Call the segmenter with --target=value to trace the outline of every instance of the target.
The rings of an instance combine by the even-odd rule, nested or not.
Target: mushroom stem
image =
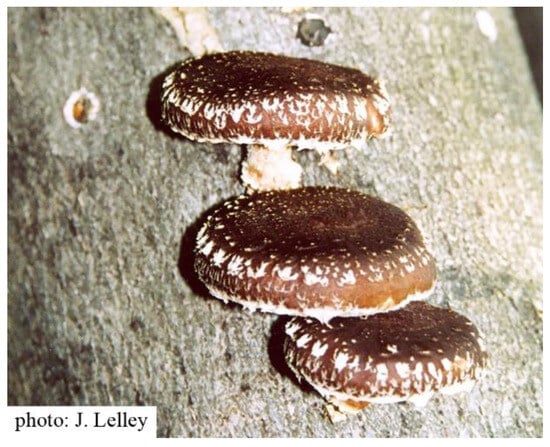
[[[339,400],[335,398],[329,398],[329,403],[337,408],[340,412],[345,413],[352,414],[357,412],[369,406],[369,402],[363,402],[355,400],[350,399],[344,400]]]
[[[320,152],[321,156],[319,163],[320,166],[323,166],[331,172],[331,174],[336,175],[338,174],[338,170],[340,166],[340,163],[332,150],[328,150]]]
[[[332,423],[336,423],[341,422],[346,420],[348,416],[356,413],[369,406],[369,402],[362,402],[351,400],[339,400],[335,398],[329,398],[327,404],[325,408],[330,419]]]
[[[277,189],[293,189],[301,186],[302,167],[293,160],[291,147],[289,145],[277,148],[260,145],[249,145],[247,151],[247,159],[243,162],[241,178],[249,193],[256,191],[263,191]]]

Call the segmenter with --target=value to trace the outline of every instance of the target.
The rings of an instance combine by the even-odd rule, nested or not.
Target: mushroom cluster
[[[484,367],[486,355],[480,343],[478,331],[469,320],[453,311],[432,306],[422,301],[434,290],[436,272],[434,259],[426,248],[418,228],[409,216],[398,208],[377,198],[352,190],[335,187],[310,186],[287,190],[265,191],[230,199],[208,215],[197,236],[194,266],[198,275],[215,298],[240,304],[247,309],[294,316],[286,325],[285,359],[296,376],[309,382],[329,403],[328,410],[332,420],[337,420],[346,413],[357,411],[370,403],[386,403],[408,401],[421,406],[436,391],[449,394],[470,389]]]
[[[172,129],[196,141],[226,141],[252,145],[242,173],[249,194],[227,200],[207,216],[196,237],[194,269],[214,297],[242,305],[246,309],[292,316],[285,327],[284,357],[296,377],[305,380],[329,402],[328,408],[332,421],[372,403],[410,402],[423,405],[435,391],[448,394],[471,389],[485,365],[487,356],[473,322],[451,310],[435,307],[424,301],[433,290],[436,279],[436,266],[414,221],[398,207],[366,194],[338,187],[317,186],[301,187],[300,178],[301,169],[291,158],[290,147],[312,148],[324,153],[384,134],[389,122],[389,102],[380,82],[352,69],[267,53],[229,52],[206,56],[181,63],[165,78],[161,104],[164,119]]]

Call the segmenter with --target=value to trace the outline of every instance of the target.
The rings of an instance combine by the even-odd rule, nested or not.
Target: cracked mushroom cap
[[[303,148],[321,148],[325,142],[328,150],[357,144],[373,136],[380,136],[385,132],[389,123],[389,104],[387,94],[379,81],[357,70],[316,61],[258,52],[232,51],[213,54],[185,61],[176,67],[164,80],[162,96],[162,115],[165,122],[175,131],[193,140],[215,142],[233,142],[239,144],[261,144],[267,146],[282,147],[289,144]]]
[[[324,397],[343,413],[356,411],[370,403],[390,403],[402,401],[409,401],[423,406],[435,391],[451,394],[461,391],[469,391],[485,366],[487,354],[482,348],[478,331],[470,320],[449,309],[438,308],[423,302],[414,302],[399,310],[365,317],[347,318],[334,318],[327,326],[314,319],[295,317],[286,324],[285,355],[288,364],[298,378],[305,379]]]
[[[431,292],[435,281],[435,262],[425,246],[420,232],[410,217],[398,208],[381,200],[359,192],[335,187],[305,187],[289,190],[263,192],[230,200],[210,214],[198,234],[195,252],[195,271],[214,296],[223,300],[237,302],[249,309],[283,314],[311,316],[326,322],[335,316],[354,316],[370,314],[399,307],[412,300],[422,299]]]

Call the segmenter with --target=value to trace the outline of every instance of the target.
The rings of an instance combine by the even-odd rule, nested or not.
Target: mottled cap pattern
[[[388,128],[390,109],[387,93],[379,81],[357,70],[316,61],[258,52],[234,51],[207,55],[200,58],[184,61],[165,77],[162,94],[162,115],[165,122],[175,131],[193,140],[216,142],[234,142],[240,144],[290,144],[301,147],[310,147],[320,142],[331,142],[337,148],[383,134]]]
[[[370,314],[399,307],[414,299],[422,299],[432,290],[435,280],[435,262],[425,246],[420,232],[410,217],[400,209],[377,198],[355,191],[334,187],[305,187],[284,191],[268,191],[229,200],[209,215],[198,234],[195,253],[195,271],[214,296],[225,301],[236,301],[248,308],[283,314],[310,316],[326,321],[335,316],[353,316]]]
[[[423,302],[414,302],[399,310],[365,317],[349,318],[334,318],[327,326],[314,319],[295,317],[286,324],[286,335],[284,350],[287,363],[297,376],[304,379],[328,399],[386,403],[409,400],[415,396],[429,394],[434,391],[461,390],[461,385],[475,383],[485,365],[487,356],[481,345],[478,331],[471,321],[452,310],[435,307]]]

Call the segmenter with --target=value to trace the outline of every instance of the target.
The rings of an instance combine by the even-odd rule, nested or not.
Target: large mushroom
[[[334,187],[303,187],[295,189],[260,192],[229,200],[209,215],[198,234],[195,252],[195,270],[213,296],[225,301],[237,302],[249,309],[292,315],[310,316],[326,322],[335,316],[355,316],[372,314],[401,307],[410,301],[422,299],[430,293],[435,283],[435,264],[416,225],[408,215],[398,208],[377,198],[355,191]]]
[[[314,319],[295,317],[286,324],[285,359],[298,378],[306,380],[329,402],[328,410],[334,421],[347,414],[355,412],[371,403],[389,403],[409,401],[416,405],[424,405],[436,390],[446,395],[471,390],[485,365],[487,356],[480,342],[479,333],[471,321],[451,310],[432,306],[423,302],[414,302],[399,310],[365,317],[349,318],[333,318],[327,326]]]
[[[248,157],[242,168],[241,177],[248,191],[295,188],[301,185],[302,167],[292,159],[291,147],[314,149],[323,154],[323,160],[330,166],[330,151],[351,146],[360,147],[368,138],[381,136],[388,129],[390,107],[387,94],[380,81],[357,70],[316,61],[266,53],[243,51],[232,51],[207,55],[182,62],[165,78],[162,94],[162,117],[172,130],[196,141],[217,143],[228,142],[248,145]]]

